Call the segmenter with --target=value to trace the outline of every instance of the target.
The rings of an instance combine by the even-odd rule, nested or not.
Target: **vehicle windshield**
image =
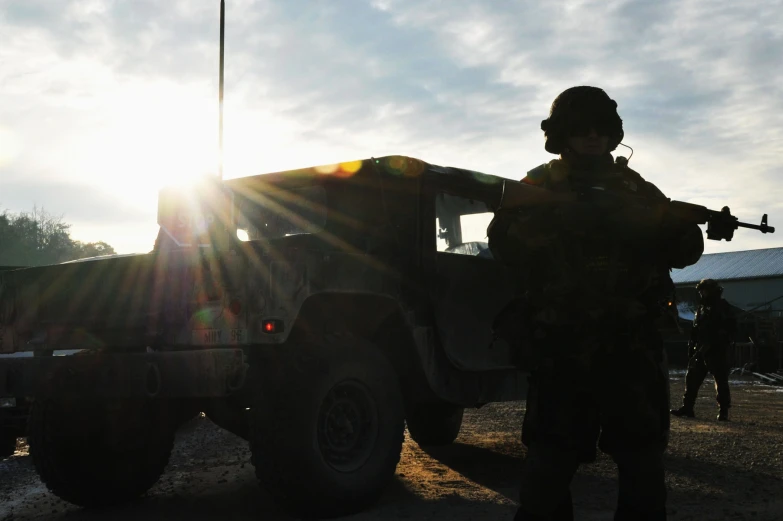
[[[294,235],[317,233],[323,229],[326,223],[327,212],[326,207],[326,190],[321,186],[317,185],[293,190],[280,190],[257,193],[236,195],[237,207],[237,237],[242,241],[272,239]]]

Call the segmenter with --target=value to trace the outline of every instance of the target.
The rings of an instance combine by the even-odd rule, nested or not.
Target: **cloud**
[[[773,225],[783,220],[783,210],[774,190],[783,161],[783,72],[778,65],[783,39],[783,1],[737,2],[586,0],[551,2],[396,0],[329,2],[243,1],[227,1],[225,140],[227,177],[391,153],[409,154],[436,163],[473,169],[519,179],[531,168],[554,157],[545,152],[539,124],[557,93],[574,84],[601,85],[618,102],[635,168],[673,197],[720,207],[728,203],[736,214],[755,222],[765,210]],[[106,192],[110,159],[120,157],[112,183],[144,167],[140,154],[153,150],[157,159],[146,162],[156,180],[193,152],[215,144],[218,23],[218,1],[51,2],[29,0],[5,3],[0,9],[0,32],[11,36],[1,52],[0,93],[7,102],[0,107],[0,122],[13,129],[23,146],[10,165],[0,164],[0,175],[27,168],[50,179],[62,171]],[[777,238],[740,230],[732,244],[708,242],[708,250],[783,245]],[[112,152],[94,158],[95,143]],[[33,151],[43,144],[51,151],[46,156]],[[149,215],[154,194],[145,199]],[[187,168],[198,168],[194,158]]]
[[[6,178],[0,180],[0,211],[7,210],[15,213],[32,211],[34,205],[56,216],[61,216],[66,223],[93,221],[102,225],[127,225],[156,218],[155,214],[131,204],[123,199],[120,193],[105,192],[92,186],[71,183],[64,181],[42,183],[34,178],[30,180],[23,178],[10,179]]]
[[[156,219],[155,193],[149,194],[149,204],[140,205],[124,196],[122,189],[102,190],[91,185],[70,183],[66,180],[53,181],[49,179],[32,176],[16,177],[5,175],[0,180],[0,213],[7,210],[13,213],[31,212],[35,206],[70,225],[70,233],[73,239],[88,242],[105,241],[121,252],[146,252],[152,249],[157,231]]]

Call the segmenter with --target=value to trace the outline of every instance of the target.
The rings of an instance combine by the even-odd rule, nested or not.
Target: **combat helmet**
[[[551,106],[549,117],[541,122],[541,128],[545,134],[545,149],[552,154],[560,154],[564,151],[566,140],[569,134],[573,135],[588,131],[590,126],[609,136],[609,152],[615,150],[624,137],[621,118],[617,112],[617,103],[607,95],[603,89],[590,86],[576,86],[565,90],[556,97]]]
[[[719,283],[713,279],[709,278],[705,278],[700,281],[696,286],[696,290],[700,293],[713,294],[711,295],[720,296],[723,291],[723,287],[719,285]]]

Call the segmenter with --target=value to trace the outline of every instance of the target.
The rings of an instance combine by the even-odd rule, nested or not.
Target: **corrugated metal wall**
[[[733,305],[744,310],[748,310],[764,304],[778,297],[783,297],[783,283],[783,277],[777,278],[728,281],[718,281],[724,288],[723,297]],[[761,310],[769,310],[783,314],[783,298],[778,299],[767,306],[763,306]],[[692,293],[685,288],[693,288],[696,284],[677,284],[678,298],[680,294],[685,298],[690,299]]]

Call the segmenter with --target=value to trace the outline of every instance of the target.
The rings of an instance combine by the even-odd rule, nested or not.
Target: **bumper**
[[[223,397],[234,393],[244,385],[247,367],[242,349],[206,349],[208,350],[129,354],[92,354],[50,357],[10,358],[0,360],[0,397],[30,397],[95,396],[118,398],[134,397],[161,398],[192,398]]]

